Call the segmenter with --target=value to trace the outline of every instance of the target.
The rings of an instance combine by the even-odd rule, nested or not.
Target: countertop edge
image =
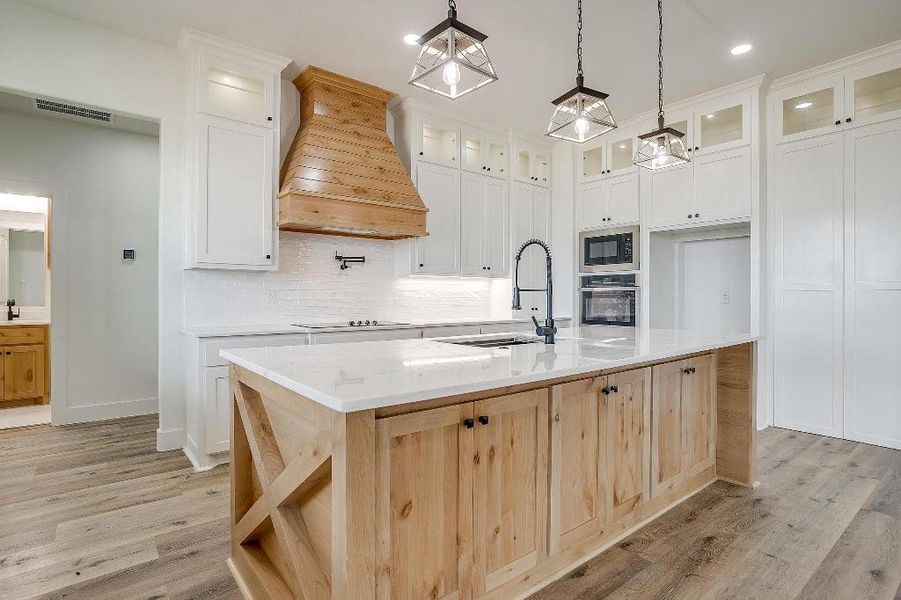
[[[340,413],[351,413],[360,411],[401,405],[470,393],[487,391],[514,385],[521,385],[615,369],[651,362],[661,362],[672,358],[761,341],[761,336],[747,335],[737,339],[684,347],[677,350],[643,355],[620,360],[597,360],[596,364],[564,369],[551,373],[533,374],[511,377],[490,381],[481,381],[418,392],[414,396],[410,394],[399,394],[382,396],[364,400],[343,402],[331,396],[233,354],[228,349],[220,350],[219,355],[228,361],[270,380],[287,389]]]

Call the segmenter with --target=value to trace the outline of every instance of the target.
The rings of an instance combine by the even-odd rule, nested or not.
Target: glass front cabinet
[[[606,177],[635,172],[634,157],[637,142],[634,129],[617,128],[611,132],[585,145],[581,152],[581,182],[586,183],[598,180]]]
[[[549,187],[551,182],[551,166],[550,151],[518,140],[514,145],[514,178],[518,181]]]
[[[274,93],[276,86],[275,75],[269,71],[243,64],[239,61],[229,60],[210,54],[205,54],[200,58],[199,111],[210,115],[270,128],[275,124],[274,113],[275,108]]]
[[[455,167],[459,166],[460,144],[460,135],[458,126],[454,123],[426,115],[420,115],[414,136],[416,147],[414,151],[418,159],[432,163]]]
[[[503,136],[476,129],[462,129],[462,166],[464,170],[499,178],[505,178],[507,174],[507,145]]]

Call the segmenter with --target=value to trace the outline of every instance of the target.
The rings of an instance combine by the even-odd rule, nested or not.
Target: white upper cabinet
[[[576,212],[579,229],[588,229],[602,227],[606,226],[607,212],[607,186],[605,181],[596,181],[582,185],[577,197],[577,207]]]
[[[187,122],[190,134],[187,170],[190,184],[190,207],[191,234],[187,267],[194,268],[273,270],[277,268],[278,239],[275,206],[278,180],[280,72],[290,61],[195,31],[185,31],[179,44],[188,65]]]
[[[692,220],[705,222],[749,217],[751,205],[751,184],[750,147],[744,146],[733,150],[696,155],[693,160],[694,166],[694,191]]]
[[[578,194],[577,218],[579,230],[634,224],[639,222],[639,173],[626,173],[621,175],[613,176],[583,184]]]
[[[503,137],[491,134],[480,130],[463,128],[462,133],[462,169],[497,178],[507,178],[507,144]]]
[[[643,179],[650,187],[650,211],[649,220],[651,226],[656,227],[685,224],[693,222],[694,207],[693,200],[693,191],[694,175],[693,165],[691,163],[644,174]]]
[[[273,224],[273,141],[274,133],[272,129],[201,114],[198,120],[198,217],[195,221],[196,259],[198,263],[211,267],[221,265],[268,266],[273,264],[272,253],[274,231]]]
[[[272,127],[275,122],[275,103],[274,94],[278,83],[277,74],[214,55],[207,54],[202,56],[200,61],[199,94],[200,111],[212,115],[262,126]]]
[[[455,274],[460,272],[460,258],[461,238],[460,234],[461,202],[461,177],[458,169],[420,162],[417,165],[417,189],[428,210],[427,217],[427,236],[415,240],[415,259],[414,272],[425,274]]]
[[[887,56],[866,60],[855,66],[820,77],[779,88],[771,93],[770,106],[774,122],[775,142],[782,143],[901,117],[901,53],[895,53]]]
[[[693,152],[695,155],[724,150],[750,144],[750,96],[743,95],[717,99],[698,106],[694,111],[694,125],[692,129],[694,136]]]
[[[514,178],[518,181],[549,187],[551,182],[550,150],[518,140],[514,144]]]
[[[513,232],[512,257],[517,252],[522,244],[531,239],[539,239],[550,245],[550,199],[548,191],[537,185],[518,183],[514,185],[513,210]],[[546,263],[544,250],[537,246],[531,246],[524,251],[519,270],[519,283],[521,288],[543,288],[545,283],[545,273]],[[546,298],[544,293],[534,292],[524,292],[521,297],[521,311],[515,311],[517,318],[529,318],[533,315],[540,319],[544,319],[546,312]],[[512,279],[515,263],[511,263],[510,267]]]
[[[460,130],[458,125],[452,122],[425,114],[418,115],[414,141],[415,145],[414,151],[418,160],[449,166],[459,167],[460,143]]]
[[[499,277],[505,275],[508,250],[506,233],[507,189],[505,182],[490,177],[472,173],[464,173],[461,178],[461,270],[463,274],[490,277]]]
[[[581,149],[581,169],[580,178],[583,184],[610,176],[636,172],[637,168],[634,164],[634,155],[637,148],[637,139],[634,130],[618,128],[584,145]]]

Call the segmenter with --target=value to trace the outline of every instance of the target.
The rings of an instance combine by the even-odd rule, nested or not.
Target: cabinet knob
[[[267,121],[270,121],[270,123],[273,119],[270,115],[268,118],[267,116]]]
[[[695,213],[695,218],[699,218],[700,214],[699,216],[699,213]]]
[[[266,259],[271,259],[271,255],[269,254],[267,254],[266,257]]]
[[[484,164],[482,167],[483,170],[486,170],[487,168]]]
[[[483,425],[488,425],[489,423],[489,417],[486,415],[482,415],[478,417],[478,419],[479,423]]]
[[[694,150],[697,151],[699,150],[699,147],[697,146],[695,146]]]
[[[611,390],[610,389],[609,387],[605,387],[601,389],[601,392],[605,395],[609,395]]]
[[[489,270],[490,272],[491,268],[490,265],[489,267],[488,265],[487,270]]]
[[[851,117],[847,117],[849,118],[846,118],[846,123],[850,123],[852,122],[852,118]]]
[[[425,266],[424,265],[423,263],[419,263],[419,267],[421,268]]]
[[[690,219],[694,216],[692,214],[688,214],[688,218]]]
[[[690,368],[685,368],[681,371],[686,375],[691,373],[691,372]]]
[[[836,120],[835,123],[836,127],[837,126],[841,124],[841,121],[840,120]]]
[[[491,171],[491,168],[489,167],[488,166],[487,171]]]
[[[422,152],[421,150],[419,153],[420,156],[423,156],[424,154],[423,150]]]
[[[686,150],[688,151],[686,152],[690,152],[688,153],[692,152],[692,148],[690,147],[689,146]]]
[[[471,429],[473,428],[475,423],[473,418],[468,418],[463,420],[463,424],[467,429]]]
[[[610,392],[613,393],[618,393],[618,386],[614,385],[612,386],[610,386]]]

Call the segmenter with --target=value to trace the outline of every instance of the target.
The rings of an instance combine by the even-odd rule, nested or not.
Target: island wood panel
[[[527,392],[474,402],[475,426],[475,459],[473,463],[473,595],[477,597],[500,586],[515,577],[535,567],[546,554],[548,433],[547,425],[548,403],[548,389]]]
[[[618,373],[608,376],[608,423],[609,431],[607,443],[609,482],[613,492],[608,495],[608,510],[614,522],[624,518],[650,499],[649,465],[650,461],[650,429],[651,371],[648,367]]]
[[[682,420],[684,424],[684,444],[685,476],[690,477],[714,464],[716,453],[716,378],[715,355],[710,354],[685,361],[692,372],[682,377]]]
[[[377,424],[377,474],[375,517],[377,524],[377,597],[381,599],[453,599],[470,597],[472,550],[472,488],[474,456],[473,429],[463,425],[464,420],[473,418],[473,405],[469,403],[379,420]]]
[[[746,486],[757,486],[756,456],[757,448],[756,395],[754,375],[756,371],[756,344],[749,343],[716,350],[716,403],[717,407],[716,424],[716,468],[718,476],[726,480]]]
[[[597,377],[557,385],[552,388],[550,414],[550,499],[549,552],[553,554],[592,534],[602,531],[607,523],[607,439],[608,435],[607,418],[608,414],[607,395],[601,391],[607,387],[607,377]]]
[[[656,497],[680,484],[685,478],[684,460],[683,401],[683,372],[686,368],[687,361],[676,361],[652,367],[653,381],[652,406],[651,496]]]

